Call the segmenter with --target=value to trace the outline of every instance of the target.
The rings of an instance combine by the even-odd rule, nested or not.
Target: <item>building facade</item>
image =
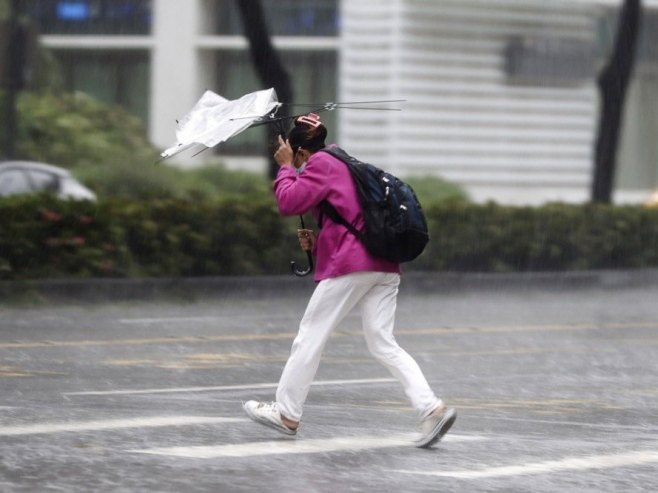
[[[614,38],[619,0],[262,0],[275,46],[293,78],[296,103],[405,99],[400,111],[339,111],[323,113],[341,145],[356,155],[401,175],[438,175],[462,185],[474,200],[531,205],[555,200],[576,202],[588,200],[599,109],[596,77]],[[60,61],[68,88],[85,91],[105,100],[121,103],[146,120],[151,140],[162,149],[174,143],[175,123],[208,88],[230,98],[262,88],[251,65],[234,0],[42,0],[29,2],[33,15],[42,21],[41,40]],[[643,202],[658,185],[658,0],[644,0],[645,20],[638,62],[627,102],[615,195],[617,202]],[[253,148],[262,148],[262,132],[251,130],[216,151],[223,161],[264,169],[264,160],[254,156]]]
[[[621,2],[588,1],[480,0],[364,0],[357,2],[344,2],[341,53],[341,100],[408,98],[402,113],[352,113],[340,115],[341,142],[356,153],[404,174],[437,174],[465,186],[474,199],[529,204],[555,200],[582,202],[589,198],[599,109],[596,75],[611,46],[616,29],[614,16]],[[645,31],[627,104],[626,121],[619,158],[616,197],[618,201],[643,201],[658,184],[658,125],[658,68],[655,3],[645,1]]]

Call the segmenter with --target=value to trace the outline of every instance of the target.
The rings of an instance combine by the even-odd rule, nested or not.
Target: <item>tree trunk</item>
[[[23,74],[24,52],[25,46],[19,23],[19,4],[18,0],[12,0],[9,4],[9,18],[7,24],[7,48],[6,57],[3,57],[6,62],[6,88],[4,102],[5,136],[5,140],[3,148],[4,152],[4,158],[9,160],[15,157],[15,143],[17,136],[17,117],[16,101],[18,93],[23,84]]]
[[[256,71],[261,82],[265,88],[274,87],[279,100],[290,104],[293,99],[293,91],[290,78],[277,53],[271,42],[261,2],[260,0],[236,0],[236,4],[239,10],[243,25],[244,33],[249,43],[250,54]],[[269,168],[269,175],[274,179],[279,167],[270,155]],[[267,125],[269,142],[274,141],[277,135],[277,129],[271,125]],[[286,116],[287,111],[285,106],[279,109],[278,116]]]
[[[593,202],[611,203],[616,164],[616,157],[621,126],[623,118],[624,101],[634,64],[641,17],[641,0],[625,0],[620,14],[614,49],[607,64],[599,75],[598,84],[601,97],[601,113],[595,151],[594,173],[591,198]]]

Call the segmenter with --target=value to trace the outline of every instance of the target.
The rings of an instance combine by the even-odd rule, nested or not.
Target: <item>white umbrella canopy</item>
[[[281,105],[277,100],[277,96],[274,88],[249,93],[236,100],[228,100],[212,91],[207,90],[188,113],[178,123],[176,133],[177,143],[161,153],[161,158],[166,159],[182,151],[197,145],[208,147],[213,147],[240,133],[250,127],[253,123],[269,114]]]

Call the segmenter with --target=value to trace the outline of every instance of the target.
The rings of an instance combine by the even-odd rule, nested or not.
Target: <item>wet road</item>
[[[259,290],[177,301],[131,301],[85,304],[71,302],[32,308],[0,306],[0,491],[111,491],[212,492],[475,491],[657,491],[658,481],[658,281],[635,283],[632,275],[621,282],[615,277],[589,282],[526,283],[522,276],[499,283],[403,282],[398,308],[397,339],[417,360],[435,391],[458,410],[459,416],[450,434],[432,451],[412,447],[417,421],[399,386],[368,354],[354,312],[329,341],[297,438],[291,439],[247,420],[239,405],[244,399],[271,399],[311,286],[303,282],[298,290]]]

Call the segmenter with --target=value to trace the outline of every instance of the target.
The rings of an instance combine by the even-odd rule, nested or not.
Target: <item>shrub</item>
[[[59,201],[48,196],[14,197],[0,200],[0,279],[28,279],[62,277],[161,277],[278,274],[288,273],[290,259],[305,262],[296,240],[297,218],[280,218],[272,196],[262,200],[238,195],[219,200],[195,201],[176,199],[156,199],[147,201],[113,200],[95,203]],[[581,206],[554,204],[543,207],[509,207],[492,204],[476,205],[460,202],[444,202],[426,206],[431,239],[426,251],[415,261],[404,266],[406,270],[495,272],[658,267],[658,209],[596,205]]]
[[[447,181],[441,178],[433,176],[424,176],[422,177],[408,177],[404,179],[414,190],[420,202],[423,206],[438,202],[451,201],[455,202],[462,201],[468,201],[468,196],[464,190],[458,185]]]
[[[70,169],[74,175],[104,199],[117,198],[139,200],[164,199],[168,198],[206,200],[233,194],[249,194],[263,199],[270,192],[271,182],[264,176],[246,172],[228,171],[218,164],[185,171],[160,162],[158,150],[149,142],[142,122],[119,106],[101,102],[83,94],[43,92],[21,92],[18,107],[18,137],[15,154],[22,159],[44,162]]]
[[[63,202],[49,196],[21,196],[2,199],[0,205],[0,279],[18,279],[64,277],[100,277],[128,274],[131,255],[126,246],[122,230],[113,220],[113,216],[108,203],[76,202]]]
[[[427,211],[431,240],[427,249],[411,267],[417,269],[436,270],[505,272],[514,271],[540,271],[658,267],[658,210],[636,206],[584,205],[549,204],[543,207],[510,207],[493,204],[477,205],[462,203],[446,203],[432,205]]]
[[[287,270],[289,257],[298,247],[294,232],[296,227],[279,216],[273,200],[256,202],[246,198],[207,202],[195,202],[179,200],[77,202],[73,201],[60,201],[48,196],[24,196],[0,199],[0,279],[24,279],[70,277],[150,277],[197,276],[281,273]]]
[[[46,162],[71,169],[87,167],[103,167],[125,162],[140,163],[153,163],[158,155],[157,150],[149,143],[141,120],[119,106],[103,103],[81,93],[71,94],[56,94],[49,92],[23,92],[18,100],[18,128],[17,155],[24,159]]]

